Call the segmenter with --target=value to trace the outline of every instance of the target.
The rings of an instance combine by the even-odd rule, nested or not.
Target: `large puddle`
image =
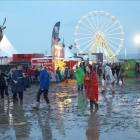
[[[52,105],[51,109],[48,109],[42,95],[41,100],[41,104],[38,110],[33,109],[36,99],[36,95],[38,90],[38,86],[34,85],[29,89],[28,89],[24,95],[24,99],[23,103],[17,102],[13,103],[12,100],[9,104],[6,99],[4,103],[0,102],[0,139],[9,140],[73,140],[135,140],[140,140],[140,88],[138,79],[125,79],[125,83],[114,86],[116,93],[117,94],[113,95],[108,87],[104,95],[100,93],[99,100],[99,109],[93,109],[93,111],[89,111],[89,102],[85,95],[85,89],[82,93],[77,91],[76,81],[70,81],[68,84],[64,83],[52,85],[50,89],[49,94],[50,101]],[[99,81],[99,89],[101,92],[102,82],[103,81]]]

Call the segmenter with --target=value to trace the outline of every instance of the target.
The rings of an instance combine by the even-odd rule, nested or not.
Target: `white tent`
[[[4,34],[2,41],[0,43],[0,49],[2,52],[3,57],[4,55],[11,56],[13,55],[11,54],[15,54],[19,52],[14,48],[5,35]]]
[[[68,47],[65,47],[65,59],[74,60],[73,55],[74,57],[74,55]],[[73,58],[70,58],[71,57]]]

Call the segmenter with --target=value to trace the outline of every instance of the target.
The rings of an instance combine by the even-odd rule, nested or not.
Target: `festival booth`
[[[63,62],[64,56],[64,49],[59,45],[55,45],[53,52],[54,53],[53,57],[47,58],[48,57],[44,58],[32,58],[31,61],[32,67],[34,70],[37,64],[42,64],[44,68],[45,67],[46,67],[50,70],[55,73],[57,67],[60,67],[64,65],[64,60]]]
[[[70,69],[69,70],[71,74],[71,71],[78,61],[77,61],[73,58],[69,58],[73,56],[73,55],[66,46],[65,48],[61,45],[55,45],[54,48],[54,57],[55,67],[55,71],[59,66],[60,69],[64,71],[65,70],[65,66],[66,66]]]
[[[32,67],[34,70],[37,64],[42,64],[44,68],[45,67],[46,67],[50,70],[56,74],[56,71],[58,67],[62,70],[64,71],[65,70],[65,66],[69,66],[68,67],[70,71],[71,74],[71,71],[78,61],[77,61],[73,59],[67,57],[71,57],[73,56],[68,49],[63,49],[65,48],[61,45],[54,45],[53,49],[52,51],[54,55],[50,58],[33,58],[32,57],[31,62]],[[66,57],[65,58],[65,53],[68,56]]]

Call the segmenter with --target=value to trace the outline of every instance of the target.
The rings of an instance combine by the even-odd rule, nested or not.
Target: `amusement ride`
[[[85,15],[79,20],[77,25],[75,28],[75,34],[74,32],[75,40],[75,45],[80,55],[88,52],[95,53],[103,53],[104,60],[110,62],[117,62],[118,60],[116,56],[118,55],[123,45],[124,39],[124,34],[123,29],[119,21],[112,15],[111,14],[104,11],[94,11]]]

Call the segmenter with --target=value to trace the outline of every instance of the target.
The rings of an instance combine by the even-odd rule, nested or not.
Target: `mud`
[[[64,83],[51,85],[49,92],[50,101],[52,105],[51,109],[47,108],[47,107],[42,94],[41,100],[41,104],[38,110],[31,108],[35,105],[37,90],[38,92],[38,85],[34,85],[24,93],[24,98],[23,102],[18,101],[13,103],[11,93],[10,96],[11,100],[9,104],[5,98],[4,103],[0,101],[0,140],[64,140],[122,140],[140,140],[140,84],[139,79],[125,79],[125,83],[114,86],[115,90],[115,94],[112,94],[109,87],[105,93],[106,94],[101,94],[102,80],[99,80],[99,88],[100,92],[99,99],[99,108],[92,111],[89,110],[89,102],[85,95],[85,90],[78,92],[76,82],[75,80],[70,80],[68,84]]]

